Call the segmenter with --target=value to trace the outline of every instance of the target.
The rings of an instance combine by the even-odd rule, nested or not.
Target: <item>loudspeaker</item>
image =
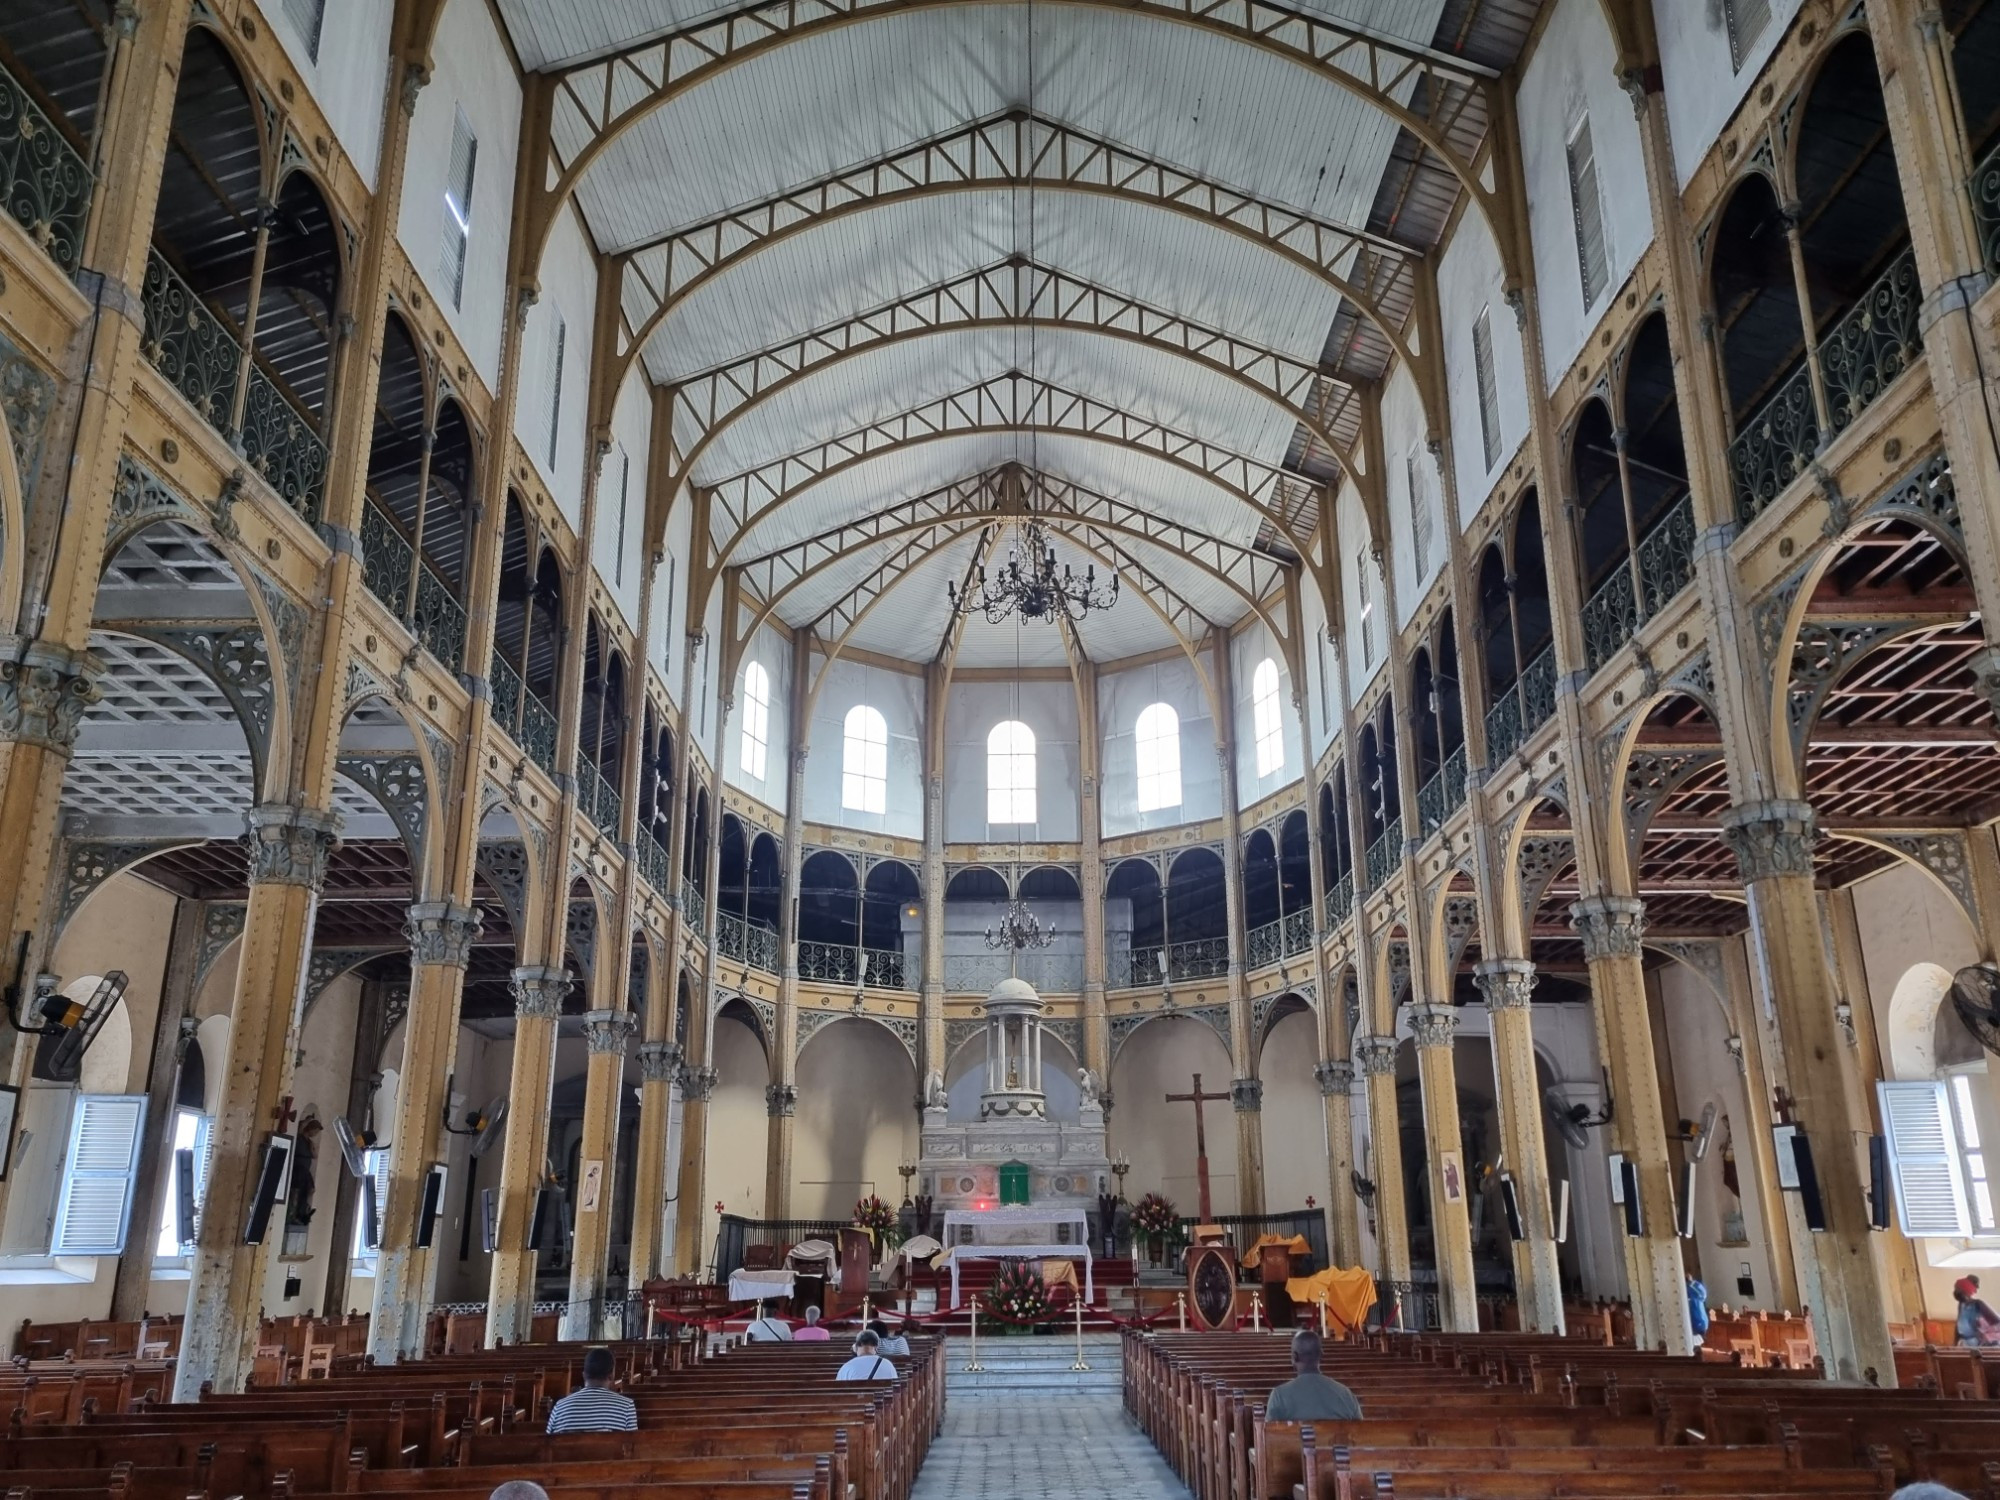
[[[1869,1174],[1870,1226],[1872,1230],[1885,1231],[1891,1227],[1891,1198],[1887,1143],[1885,1135],[1875,1134],[1869,1137]]]
[[[261,1244],[265,1238],[273,1208],[281,1201],[288,1176],[291,1151],[294,1143],[292,1136],[274,1133],[267,1138],[256,1179],[242,1240],[247,1245]]]
[[[1695,1199],[1697,1163],[1689,1159],[1682,1164],[1679,1188],[1679,1200],[1676,1206],[1676,1225],[1679,1236],[1684,1239],[1695,1238]]]
[[[1610,1153],[1607,1157],[1610,1179],[1610,1189],[1611,1199],[1614,1204],[1622,1205],[1625,1196],[1624,1155],[1620,1153]]]
[[[1808,1230],[1823,1233],[1827,1228],[1824,1204],[1817,1180],[1816,1171],[1810,1144],[1803,1131],[1799,1130],[1794,1134],[1792,1145],[1801,1198],[1801,1208]]]
[[[426,1177],[416,1229],[416,1247],[425,1250],[431,1247],[442,1204],[447,1175],[447,1167],[438,1162],[431,1167]]]
[[[1558,1244],[1566,1244],[1570,1218],[1571,1184],[1567,1178],[1558,1181],[1552,1228],[1552,1239]]]
[[[481,1191],[481,1237],[482,1249],[490,1255],[497,1247],[497,1222],[498,1206],[496,1189],[488,1188]]]
[[[1636,1164],[1621,1155],[1618,1159],[1618,1170],[1621,1186],[1626,1233],[1628,1237],[1642,1237],[1644,1232],[1640,1199],[1640,1192]]]
[[[562,1196],[558,1188],[544,1187],[537,1191],[534,1210],[526,1243],[524,1249],[532,1251],[552,1251],[560,1248],[564,1227],[562,1221]]]
[[[184,1246],[193,1244],[196,1236],[195,1154],[192,1148],[180,1148],[175,1151],[176,1228],[178,1244]]]
[[[1510,1174],[1501,1174],[1498,1180],[1510,1240],[1517,1242],[1525,1238],[1519,1207],[1516,1185]]]

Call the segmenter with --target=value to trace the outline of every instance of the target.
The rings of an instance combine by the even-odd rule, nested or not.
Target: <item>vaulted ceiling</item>
[[[1311,68],[1225,28],[1299,24],[1264,6],[1177,24],[1165,5],[921,3],[770,6],[752,27],[713,28],[720,11],[689,0],[497,0],[524,67],[557,76],[550,139],[590,235],[620,276],[628,355],[674,394],[674,447],[691,485],[713,491],[711,540],[788,623],[891,656],[928,660],[949,631],[946,584],[1007,550],[1014,528],[979,524],[977,510],[1019,499],[1049,518],[1061,562],[1120,571],[1125,598],[1081,627],[1082,649],[1099,661],[1131,656],[1241,619],[1277,588],[1317,518],[1314,487],[1334,477],[1359,428],[1354,390],[1390,367],[1422,254],[1436,247],[1460,183],[1407,124]],[[1469,160],[1486,125],[1480,78],[1516,59],[1540,0],[1301,0],[1300,13],[1338,24],[1325,33],[1351,71],[1372,65],[1409,117]],[[1065,647],[1054,630],[973,623],[959,648],[964,665],[1058,663]],[[743,59],[677,89],[718,43]],[[804,24],[798,36],[760,47],[759,27]],[[633,108],[666,78],[665,103]],[[615,133],[593,122],[630,112]]]

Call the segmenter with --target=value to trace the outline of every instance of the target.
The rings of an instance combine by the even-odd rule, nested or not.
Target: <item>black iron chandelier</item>
[[[985,942],[991,950],[1007,949],[1016,954],[1027,949],[1046,949],[1055,942],[1055,933],[1042,927],[1039,920],[1023,901],[1016,899],[1009,902],[997,924],[989,925],[985,932]]]
[[[989,624],[999,625],[1016,614],[1024,621],[1082,620],[1090,610],[1110,608],[1118,599],[1118,577],[1113,573],[1107,586],[1096,584],[1094,564],[1079,579],[1066,564],[1058,570],[1055,554],[1039,522],[1025,521],[998,576],[990,581],[982,564],[975,582],[961,593],[955,583],[947,582],[948,596],[956,614],[983,613]]]

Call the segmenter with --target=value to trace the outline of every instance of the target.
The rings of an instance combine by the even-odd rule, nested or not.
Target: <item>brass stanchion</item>
[[[1262,1332],[1261,1313],[1262,1296],[1260,1291],[1253,1291],[1252,1306],[1252,1321],[1253,1331]]]
[[[1083,1303],[1079,1300],[1075,1303],[1076,1359],[1070,1368],[1074,1372],[1087,1372],[1090,1368],[1084,1357],[1083,1344]]]
[[[1185,1292],[1176,1292],[1176,1303],[1179,1326],[1179,1331],[1183,1333],[1187,1331]]]
[[[969,1361],[963,1368],[964,1372],[973,1373],[982,1372],[984,1368],[979,1362],[977,1349],[978,1331],[977,1300],[975,1296],[970,1304],[970,1342]]]

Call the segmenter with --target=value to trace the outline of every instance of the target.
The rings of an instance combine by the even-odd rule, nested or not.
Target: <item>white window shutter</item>
[[[198,1238],[208,1183],[211,1179],[215,1147],[215,1123],[212,1117],[198,1116],[193,1147],[194,1172],[195,1230]]]
[[[79,1095],[76,1102],[50,1251],[50,1255],[116,1255],[124,1251],[147,1102],[145,1095]]]
[[[1971,1226],[1946,1084],[1934,1081],[1879,1081],[1877,1088],[1902,1231],[1909,1237],[1942,1237],[1970,1235]]]
[[[1608,259],[1603,215],[1589,121],[1586,116],[1579,124],[1568,145],[1568,165],[1583,298],[1586,309],[1593,307],[1604,290],[1608,279]]]
[[[319,59],[324,18],[325,0],[284,0],[284,10],[303,41],[309,58],[316,63]]]
[[[566,352],[566,323],[560,311],[552,309],[553,323],[549,344],[548,465],[551,471],[555,470],[558,459],[563,377]]]
[[[1498,411],[1497,376],[1494,359],[1489,309],[1482,309],[1473,325],[1472,338],[1485,469],[1491,471],[1501,458],[1501,436]]]
[[[477,139],[462,110],[455,114],[454,131],[446,187],[442,228],[441,271],[454,307],[461,307],[472,214],[472,195],[476,169]]]
[[[1413,551],[1416,578],[1420,586],[1429,570],[1433,527],[1425,473],[1425,455],[1422,445],[1411,447],[1406,459],[1406,478],[1413,535]]]
[[[1749,52],[1769,24],[1771,17],[1770,0],[1725,0],[1725,9],[1732,56],[1732,67],[1739,72]]]

